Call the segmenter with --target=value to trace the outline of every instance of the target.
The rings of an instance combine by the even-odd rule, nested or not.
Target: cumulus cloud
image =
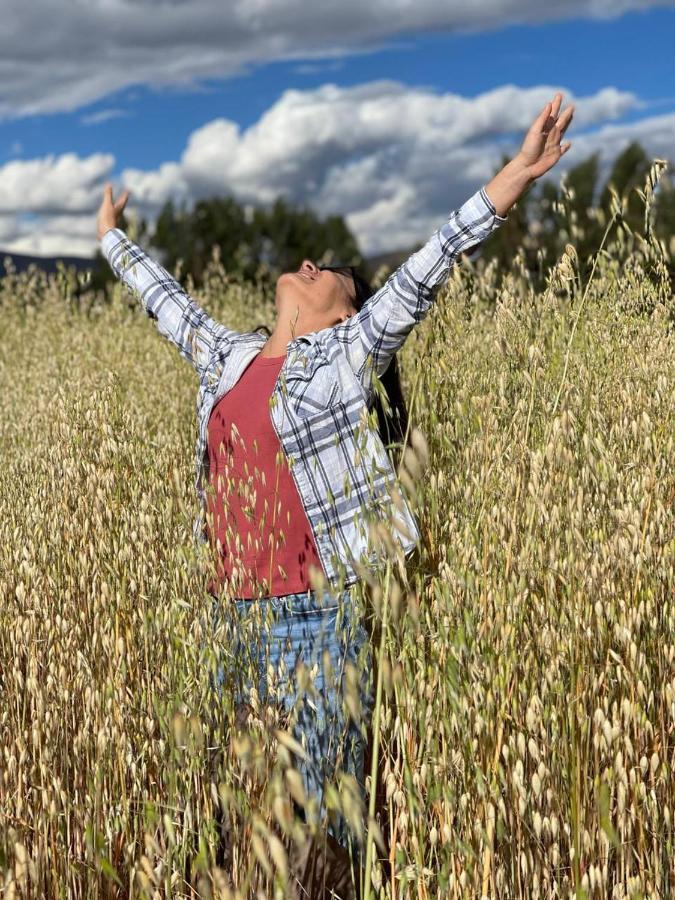
[[[516,23],[534,23],[576,17],[607,18],[654,6],[672,6],[673,0],[507,0],[476,0],[472,3],[443,3],[436,0],[385,0],[342,0],[337,4],[330,0],[283,0],[233,0],[224,5],[221,0],[191,0],[187,3],[146,0],[89,0],[85,3],[69,0],[59,3],[57,15],[52,0],[3,0],[3,25],[0,35],[0,119],[74,110],[131,85],[196,87],[202,79],[225,78],[273,60],[305,61],[338,58],[373,48],[405,32],[490,30]]]
[[[230,193],[243,203],[268,204],[281,194],[296,204],[308,204],[320,213],[343,214],[359,239],[365,253],[374,253],[414,241],[451,207],[491,176],[499,163],[500,149],[513,151],[514,140],[519,139],[554,91],[553,87],[522,88],[504,86],[470,99],[449,93],[440,95],[387,80],[346,88],[330,84],[308,91],[289,90],[253,125],[243,132],[231,121],[218,118],[193,132],[178,163],[167,163],[152,173],[126,169],[120,178],[148,215],[170,197],[181,200]],[[640,104],[636,96],[607,87],[597,94],[577,99],[575,120],[582,129],[618,117]]]
[[[0,167],[0,245],[4,252],[34,254],[40,256],[63,255],[88,257],[93,255],[96,249],[95,232],[95,211],[100,203],[103,183],[110,177],[116,159],[110,154],[94,154],[83,159],[72,152],[57,156],[52,154],[42,158],[25,160],[13,160]]]
[[[37,218],[30,216],[0,216],[0,260],[13,253],[46,257],[69,256],[86,258],[92,256],[97,245],[96,241],[92,242],[92,236],[95,232],[94,218],[90,215],[75,215],[56,215]]]
[[[10,161],[0,168],[0,213],[34,212],[46,214],[90,212],[99,196],[101,184],[113,169],[115,159],[112,154],[97,153],[81,159],[74,153],[67,153],[59,156],[52,154],[38,159]]]
[[[380,81],[346,88],[328,84],[309,91],[288,90],[253,125],[243,130],[229,120],[217,118],[192,132],[179,159],[166,161],[153,170],[124,169],[115,187],[132,191],[128,210],[152,222],[167,198],[189,206],[201,197],[231,194],[244,204],[267,204],[282,195],[294,203],[311,205],[320,215],[343,214],[366,255],[409,246],[426,238],[471,193],[490,179],[504,154],[514,155],[528,126],[555,91],[550,85],[526,89],[506,85],[471,98],[410,88],[397,82]],[[6,250],[44,254],[91,255],[96,251],[95,218],[105,180],[110,180],[114,164],[113,155],[97,154],[84,158],[67,154],[34,160],[14,160],[0,167],[0,245]],[[642,106],[634,95],[608,86],[594,95],[576,98],[565,92],[565,103],[575,102],[576,115],[568,136],[573,142],[572,149],[550,175],[558,180],[565,170],[598,149],[607,165],[631,140],[639,140],[651,155],[667,157],[675,143],[675,113],[624,123],[617,120]],[[24,220],[26,211],[39,215],[39,219]]]

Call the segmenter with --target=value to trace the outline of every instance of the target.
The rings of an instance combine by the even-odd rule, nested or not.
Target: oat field
[[[411,335],[400,357],[414,427],[400,477],[415,501],[424,543],[405,568],[395,554],[378,582],[357,590],[376,659],[369,809],[359,812],[347,782],[337,783],[329,796],[358,832],[369,817],[364,898],[666,898],[675,892],[675,306],[667,270],[669,248],[622,229],[602,247],[591,280],[580,281],[571,222],[568,249],[537,292],[517,256],[508,274],[466,259],[457,267],[430,317]],[[287,867],[286,840],[295,839],[290,798],[303,799],[289,762],[291,744],[270,710],[259,709],[248,731],[233,728],[231,697],[210,692],[209,675],[228,640],[209,625],[204,562],[192,542],[196,375],[119,285],[110,298],[76,291],[78,277],[62,270],[57,276],[9,274],[0,287],[0,898],[283,898]],[[244,331],[272,317],[269,296],[231,282],[216,257],[207,284],[194,298],[216,318]],[[229,833],[229,863],[217,863],[216,810]]]

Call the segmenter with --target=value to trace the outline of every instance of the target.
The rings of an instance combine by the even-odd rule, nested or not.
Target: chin
[[[297,278],[295,273],[284,273],[278,277],[276,284],[275,298],[275,302],[278,307],[289,302],[296,306],[306,299],[305,286],[303,281]]]
[[[276,290],[277,296],[297,292],[298,284],[294,274],[287,272],[288,273],[283,273],[277,278],[276,285]]]

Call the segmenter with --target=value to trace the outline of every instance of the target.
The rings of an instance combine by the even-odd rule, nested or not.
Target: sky
[[[573,147],[547,177],[559,180],[564,172],[597,151],[605,176],[615,156],[634,139],[640,141],[650,156],[675,161],[675,0],[476,0],[469,5],[459,0],[312,0],[92,0],[3,0],[3,28],[0,34],[0,254],[93,256],[97,249],[96,216],[106,181],[112,181],[114,194],[129,188],[128,217],[145,217],[151,226],[166,200],[189,207],[202,197],[232,195],[243,204],[267,205],[280,196],[324,215],[343,214],[365,256],[406,248],[424,241],[464,200],[489,181],[505,155],[514,156],[534,118],[558,89],[576,109],[567,135]]]

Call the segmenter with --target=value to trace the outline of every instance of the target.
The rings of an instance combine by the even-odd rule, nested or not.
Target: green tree
[[[637,142],[633,142],[616,158],[606,184],[603,189],[600,198],[600,206],[609,215],[611,202],[610,185],[614,187],[619,196],[627,198],[626,220],[633,230],[639,229],[644,214],[642,202],[634,188],[642,188],[652,163],[644,150]]]
[[[331,260],[353,265],[362,261],[356,241],[341,216],[331,216],[324,220],[319,220],[315,213],[307,208],[293,208],[283,198],[279,198],[270,209],[256,209],[251,226],[252,245],[258,249],[258,258],[269,266],[271,270],[278,272],[290,270],[298,267],[305,257],[319,261],[330,255]]]
[[[262,268],[271,277],[298,266],[305,257],[319,260],[331,250],[331,257],[349,263],[358,263],[361,259],[356,241],[341,217],[333,216],[321,221],[311,209],[294,207],[281,197],[269,208],[254,208],[250,214],[231,197],[200,199],[191,210],[176,210],[170,200],[161,210],[151,240],[153,247],[162,250],[164,266],[172,270],[180,257],[184,262],[184,270],[191,273],[196,285],[200,285],[215,245],[219,248],[222,263],[228,271],[245,279],[258,279]]]

